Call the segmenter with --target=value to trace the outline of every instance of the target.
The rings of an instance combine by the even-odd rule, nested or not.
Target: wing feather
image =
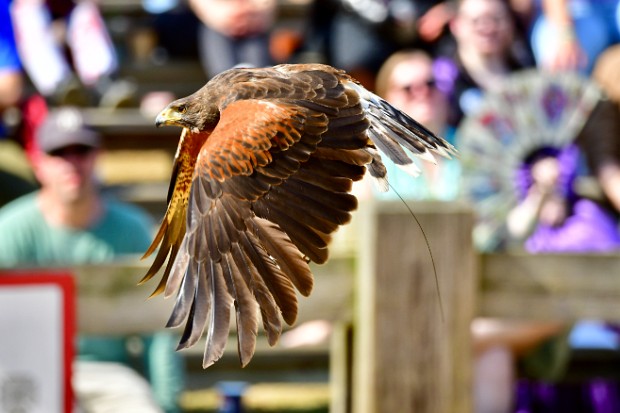
[[[237,335],[238,351],[242,366],[246,366],[254,353],[258,331],[258,321],[259,305],[245,281],[242,275],[242,271],[238,268],[231,253],[224,254],[222,261],[223,272],[232,276],[227,278],[228,288],[234,298],[237,329]]]
[[[197,268],[198,272],[195,276],[197,281],[187,322],[182,336],[178,345],[177,349],[188,348],[195,344],[201,336],[204,330],[210,315],[211,307],[212,293],[207,290],[208,278],[205,265],[199,265]],[[204,301],[204,305],[200,304]]]
[[[207,368],[221,358],[224,352],[229,335],[230,325],[230,309],[233,303],[233,299],[227,287],[224,273],[221,265],[211,260],[206,266],[208,275],[207,284],[207,294],[211,296],[211,300],[212,305],[209,312],[209,327],[207,330],[206,345],[203,360],[203,368]],[[205,305],[205,303],[198,302],[197,305]]]
[[[174,306],[170,317],[165,327],[178,327],[187,319],[191,308],[195,298],[195,291],[198,281],[198,276],[200,273],[200,266],[197,260],[191,260],[187,268]]]
[[[190,262],[190,255],[187,246],[188,238],[184,237],[179,248],[179,251],[173,262],[171,257],[169,263],[172,262],[172,266],[170,270],[169,277],[167,277],[166,287],[164,291],[164,297],[167,298],[178,292],[182,284],[187,268]]]
[[[313,286],[313,279],[311,271],[307,262],[302,255],[289,238],[281,229],[271,222],[260,218],[257,218],[251,221],[253,232],[274,258],[281,268],[283,273],[288,277],[300,293],[307,297],[310,293]]]
[[[274,345],[277,341],[282,331],[282,327],[279,310],[273,297],[264,283],[258,271],[245,255],[238,244],[233,244],[232,255],[234,263],[240,272],[241,277],[250,291],[251,291],[259,306],[264,330],[266,331],[269,344]]]
[[[247,232],[242,234],[241,240],[240,244],[245,255],[256,269],[262,280],[267,287],[280,311],[285,322],[290,325],[294,322],[297,316],[297,300],[294,288],[289,278],[284,275],[273,259],[269,257],[263,246],[259,242],[251,233]]]

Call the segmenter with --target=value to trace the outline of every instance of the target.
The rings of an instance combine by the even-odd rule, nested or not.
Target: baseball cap
[[[101,138],[99,134],[85,125],[81,113],[75,108],[71,108],[65,107],[50,113],[37,130],[36,135],[36,140],[41,151],[48,153],[58,149],[73,145],[81,145],[99,148],[101,144]]]

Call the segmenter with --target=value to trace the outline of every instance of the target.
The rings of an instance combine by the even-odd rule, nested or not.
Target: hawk
[[[237,68],[222,72],[193,94],[170,103],[157,117],[156,125],[176,125],[183,128],[175,158],[164,219],[145,257],[157,252],[151,267],[140,283],[144,283],[164,268],[161,280],[152,295],[177,296],[167,327],[185,326],[178,349],[193,346],[207,329],[203,368],[210,366],[222,356],[229,336],[231,309],[235,310],[239,358],[244,367],[253,357],[260,320],[270,345],[276,344],[282,330],[282,320],[291,326],[295,321],[298,309],[296,291],[307,297],[314,284],[309,262],[323,263],[327,260],[330,237],[338,227],[349,222],[358,200],[351,192],[353,182],[362,179],[366,171],[387,190],[386,170],[382,162],[382,155],[415,174],[418,170],[409,153],[433,162],[433,153],[448,157],[456,151],[451,145],[402,112],[366,89],[344,71],[316,63],[246,69]]]

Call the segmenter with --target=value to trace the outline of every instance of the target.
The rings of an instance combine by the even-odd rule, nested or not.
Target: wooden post
[[[431,258],[421,230],[403,204],[364,204],[357,218],[360,229],[359,270],[357,281],[357,307],[355,311],[353,386],[353,412],[360,413],[405,412],[426,413],[472,413],[470,324],[475,310],[475,293],[476,285],[475,256],[471,240],[472,214],[466,207],[456,204],[432,203],[411,203],[412,207],[426,234],[435,261],[443,309],[442,318]]]
[[[350,336],[350,323],[346,321],[336,321],[333,326],[330,348],[330,398],[329,413],[349,413],[351,410],[351,375],[350,371],[351,361]]]

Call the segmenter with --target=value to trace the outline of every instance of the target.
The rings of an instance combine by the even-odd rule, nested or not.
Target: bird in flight
[[[327,260],[330,237],[338,227],[349,222],[358,200],[350,192],[354,181],[360,180],[367,171],[386,191],[388,187],[383,155],[415,175],[419,171],[409,154],[434,162],[433,153],[448,157],[456,152],[454,147],[399,110],[366,89],[343,71],[321,64],[301,64],[249,69],[236,68],[221,73],[192,95],[173,101],[156,118],[156,125],[175,125],[183,127],[175,159],[167,200],[168,206],[160,227],[145,257],[157,252],[150,268],[140,283],[144,283],[164,268],[162,278],[152,295],[177,296],[167,327],[185,326],[178,349],[193,346],[207,329],[203,368],[210,366],[222,356],[229,336],[231,309],[235,310],[239,358],[244,367],[253,357],[260,320],[270,346],[276,343],[282,331],[282,320],[291,326],[297,317],[297,291],[307,297],[314,284],[309,262],[323,263]]]

